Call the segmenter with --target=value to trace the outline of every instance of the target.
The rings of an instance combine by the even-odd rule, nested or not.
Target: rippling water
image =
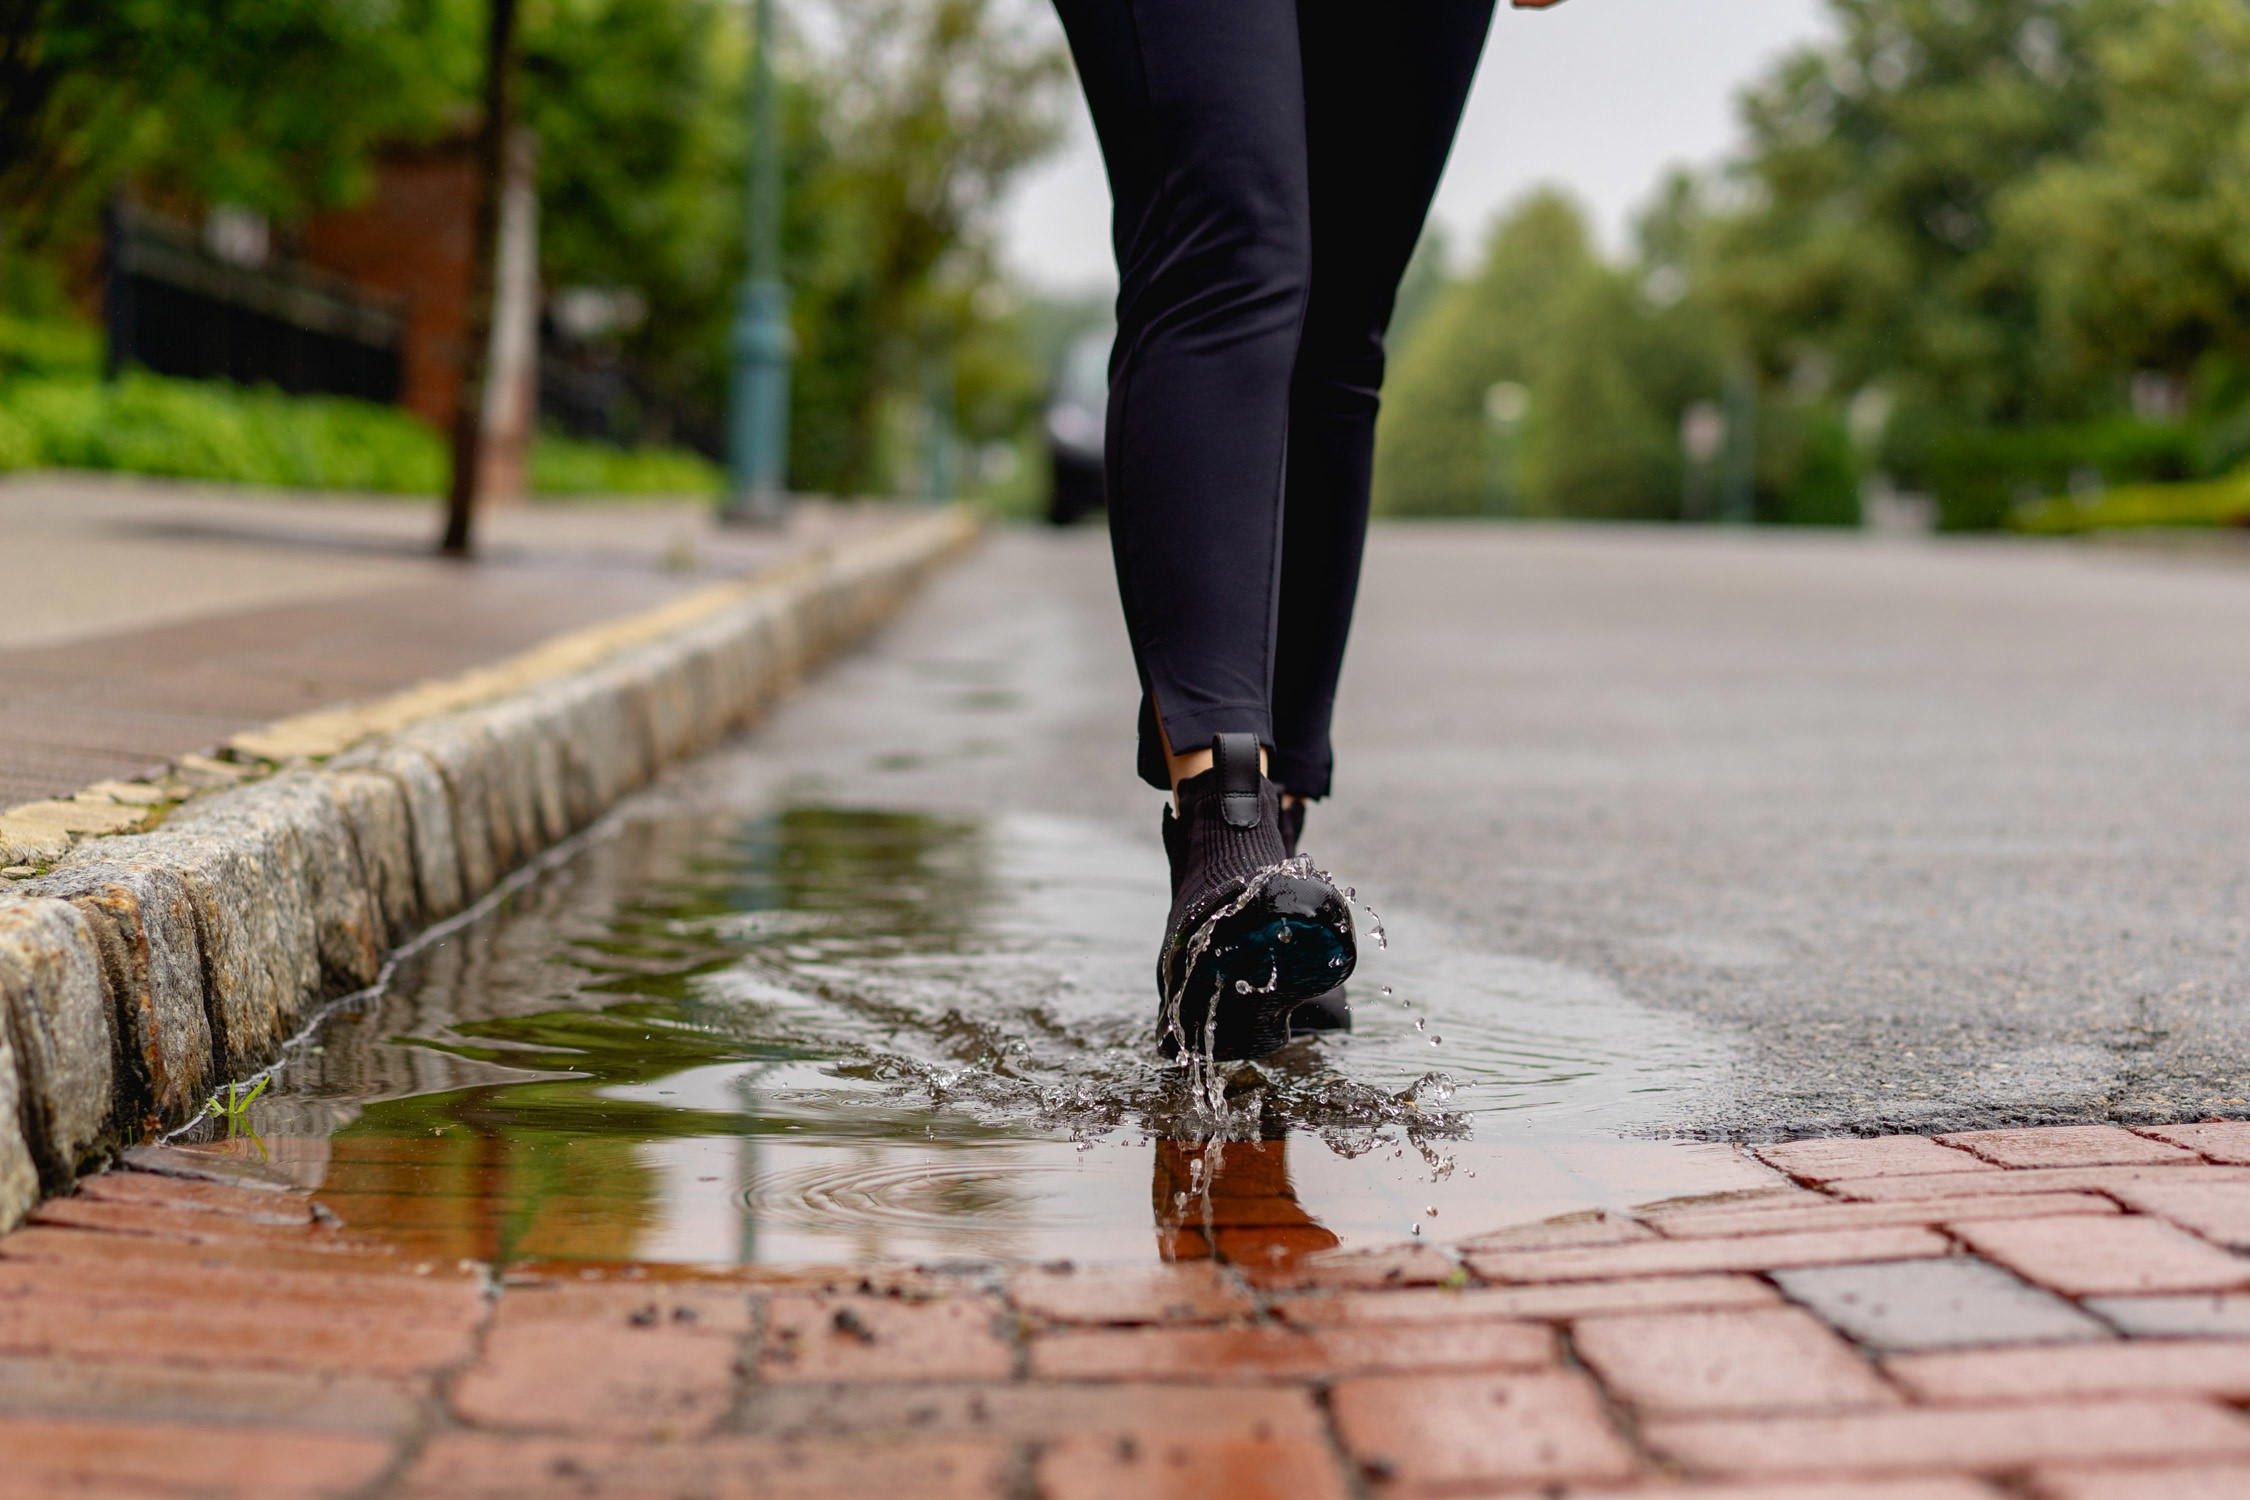
[[[287,1061],[238,1148],[290,1165],[342,1216],[427,1251],[490,1258],[725,1260],[1268,1254],[1475,1229],[1730,1183],[1725,1148],[1652,1142],[1688,1090],[1716,1072],[1715,1046],[1683,1023],[1630,1005],[1592,975],[1459,948],[1444,931],[1393,911],[1391,951],[1367,954],[1353,986],[1354,1026],[1227,1073],[1227,1119],[1214,1122],[1154,1047],[1153,936],[1162,918],[1162,870],[1150,853],[1075,823],[1026,816],[979,821],[801,803],[755,818],[682,809],[617,822],[476,920],[406,958],[383,993],[329,1017]]]

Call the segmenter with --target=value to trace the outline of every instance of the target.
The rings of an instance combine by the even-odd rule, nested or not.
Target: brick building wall
[[[464,135],[425,145],[391,148],[378,163],[372,192],[356,206],[316,216],[301,227],[301,258],[362,286],[403,296],[407,306],[401,403],[440,431],[451,432],[459,396],[473,250],[476,185],[474,142]],[[511,174],[500,255],[504,283],[495,301],[494,388],[484,410],[488,433],[484,492],[493,499],[520,497],[527,487],[536,390],[536,215],[523,206],[530,201],[533,159],[527,139],[511,155]]]

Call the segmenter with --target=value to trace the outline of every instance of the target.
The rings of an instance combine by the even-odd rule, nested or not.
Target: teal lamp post
[[[780,221],[782,195],[778,95],[772,69],[772,0],[756,0],[750,97],[752,144],[748,191],[748,265],[730,338],[731,370],[728,423],[729,492],[721,514],[724,520],[749,524],[778,524],[785,516],[792,334],[789,319],[789,291],[781,276]]]

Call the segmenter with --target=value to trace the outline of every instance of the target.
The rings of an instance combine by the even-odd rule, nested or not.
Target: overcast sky
[[[1449,230],[1457,255],[1472,250],[1496,211],[1540,182],[1560,183],[1591,209],[1607,243],[1620,246],[1632,214],[1671,164],[1710,162],[1738,139],[1733,99],[1781,52],[1827,31],[1824,0],[1574,0],[1546,13],[1500,10],[1433,215]],[[1090,123],[1078,105],[1067,150],[1026,179],[1010,206],[1004,232],[1008,260],[1024,277],[1053,290],[1092,288],[1112,282],[1106,188]],[[1417,0],[1351,0],[1371,4],[1421,3]]]

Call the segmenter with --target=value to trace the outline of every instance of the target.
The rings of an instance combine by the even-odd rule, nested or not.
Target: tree
[[[1765,373],[1848,390],[1879,381],[1962,418],[2011,421],[2069,412],[2085,393],[2055,378],[2036,282],[2014,246],[1997,235],[1999,205],[2017,180],[2083,145],[2099,118],[2090,47],[2146,4],[2139,0],[1831,0],[1842,36],[1789,57],[1744,100],[1750,147],[1724,184],[1741,208],[1716,226],[1706,268],[1711,293],[1730,311]]]
[[[1542,351],[1552,346],[1556,313],[1578,281],[1597,267],[1584,216],[1573,202],[1557,192],[1536,193],[1502,217],[1491,233],[1482,266],[1474,276],[1444,292],[1421,320],[1416,335],[1390,371],[1379,433],[1375,484],[1377,509],[1392,513],[1474,515],[1484,510],[1492,488],[1493,442],[1487,425],[1486,392],[1501,381],[1533,386]]]
[[[852,495],[885,486],[896,446],[889,417],[920,402],[937,355],[950,358],[959,415],[974,430],[1017,424],[1036,403],[1040,374],[1017,340],[991,248],[998,204],[1017,174],[1056,143],[1068,73],[1057,27],[1012,0],[802,0],[784,13],[798,23],[776,65],[782,96],[785,197],[783,245],[799,348],[792,399],[792,479],[797,488]],[[524,112],[541,141],[542,259],[549,285],[631,286],[647,307],[640,326],[615,335],[620,351],[669,398],[687,406],[716,407],[727,377],[727,333],[745,254],[740,189],[749,144],[743,106],[749,42],[740,7],[711,0],[540,0],[526,20]]]
[[[2173,0],[2143,6],[2133,22],[2098,38],[2090,52],[2099,120],[2077,153],[2048,159],[2002,198],[2000,224],[2012,252],[2032,268],[2046,323],[2078,373],[2092,380],[2132,366],[2154,369],[2185,382],[2216,355],[2240,370],[2250,369],[2250,11],[2237,0]]]
[[[822,123],[831,154],[810,180],[799,184],[812,236],[791,258],[801,343],[793,454],[798,484],[847,494],[864,491],[881,476],[888,410],[915,401],[930,381],[930,363],[965,341],[994,305],[997,276],[993,240],[1003,195],[1018,173],[1058,142],[1068,60],[1051,16],[1005,0],[828,0]],[[956,399],[976,407],[990,392],[960,389],[959,378],[987,367],[978,363],[954,369]]]
[[[0,240],[33,251],[91,232],[95,207],[124,180],[137,176],[202,200],[237,204],[282,217],[344,200],[361,187],[372,148],[388,135],[431,129],[461,92],[460,72],[431,64],[429,37],[445,30],[444,0],[402,0],[395,8],[302,0],[0,0]]]
[[[489,0],[484,62],[483,102],[477,129],[476,152],[477,174],[469,292],[461,342],[461,377],[453,422],[450,477],[445,522],[438,550],[445,556],[467,559],[473,552],[473,522],[480,495],[486,446],[485,417],[501,238],[500,226],[510,138],[513,131],[518,0]]]
[[[1611,519],[1665,519],[1678,517],[1683,478],[1677,438],[1678,411],[1648,380],[1647,356],[1666,351],[1630,273],[1594,266],[1578,278],[1554,314],[1554,341],[1534,363],[1522,465],[1522,484],[1527,510],[1534,514]]]
[[[1683,476],[1676,432],[1688,404],[1717,394],[1720,364],[1713,320],[1670,262],[1697,230],[1692,197],[1682,186],[1643,224],[1641,257],[1620,266],[1603,263],[1577,206],[1553,191],[1536,194],[1503,216],[1492,233],[1484,265],[1474,277],[1442,293],[1398,361],[1389,389],[1377,460],[1377,505],[1392,513],[1478,515],[1503,497],[1529,515],[1666,519],[1680,514]],[[1523,386],[1529,397],[1526,414],[1496,428],[1491,393],[1503,383]]]

